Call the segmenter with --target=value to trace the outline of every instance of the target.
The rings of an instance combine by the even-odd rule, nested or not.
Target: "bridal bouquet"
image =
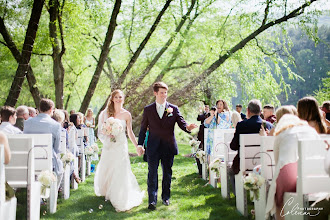
[[[198,141],[194,139],[193,139],[189,141],[189,144],[192,148],[192,153],[195,153],[197,150],[201,142],[202,141]]]
[[[250,190],[251,191],[250,196],[252,201],[253,200],[253,196],[256,200],[259,200],[259,190],[264,183],[265,183],[265,179],[260,175],[254,173],[250,173],[243,179],[244,187],[246,190]]]
[[[61,153],[61,160],[63,163],[64,168],[65,166],[74,160],[74,155],[69,151],[67,149],[65,154],[63,153]]]
[[[209,168],[217,174],[217,177],[221,176],[220,175],[220,168],[221,162],[223,162],[221,158],[217,158],[215,159],[211,162],[209,167],[211,167]]]
[[[102,128],[102,132],[103,134],[111,136],[111,140],[112,142],[116,142],[116,138],[115,137],[120,134],[123,130],[123,127],[120,121],[120,120],[113,118],[115,117],[110,117],[103,123]]]
[[[48,170],[45,170],[41,172],[38,177],[38,180],[41,184],[41,194],[44,198],[48,198],[49,196],[49,192],[47,195],[47,189],[49,189],[52,182],[56,181],[56,178],[54,174]]]
[[[197,149],[196,156],[195,154],[196,158],[197,158],[201,161],[200,162],[204,164],[205,162],[206,164],[206,156],[205,151],[199,149],[198,151]]]

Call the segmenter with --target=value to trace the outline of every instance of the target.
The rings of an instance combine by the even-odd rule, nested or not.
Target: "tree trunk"
[[[104,64],[107,58],[109,51],[110,44],[112,40],[115,29],[117,25],[116,21],[120,8],[121,4],[121,0],[116,0],[109,24],[108,29],[104,43],[102,47],[102,49],[98,63],[92,79],[89,86],[82,103],[79,111],[84,113],[87,109],[92,97],[95,90],[101,74],[103,69]]]
[[[151,102],[151,99],[154,99],[153,95],[149,95],[149,93],[152,94],[152,88],[154,83],[162,80],[165,75],[169,71],[173,64],[177,59],[179,55],[185,41],[185,37],[187,36],[189,31],[192,26],[193,22],[195,21],[199,14],[196,13],[194,17],[189,22],[183,34],[182,33],[182,38],[179,43],[177,47],[172,55],[171,59],[169,61],[159,74],[152,84],[151,84],[141,93],[137,96],[141,97],[136,105],[138,105],[139,106],[135,109],[143,109],[143,108],[146,104]],[[138,111],[136,112],[132,112],[132,116],[136,116],[141,113]]]
[[[165,52],[169,47],[174,40],[177,35],[180,31],[185,22],[189,16],[194,7],[196,0],[192,0],[191,3],[190,7],[185,15],[183,16],[182,17],[180,22],[176,28],[175,31],[163,47],[156,55],[152,61],[149,64],[143,71],[141,75],[135,80],[131,81],[131,82],[128,87],[129,89],[127,92],[126,97],[128,98],[133,94],[135,94],[136,90],[138,87],[138,86],[149,73],[154,66],[160,58]]]
[[[30,65],[30,61],[34,43],[36,36],[44,2],[44,0],[34,0],[33,6],[31,15],[26,33],[22,52],[19,60],[19,64],[7,98],[5,104],[5,105],[14,106],[16,105],[18,98],[20,94],[25,75],[28,74],[29,69],[31,69]],[[27,77],[31,79],[31,86],[33,83],[32,78],[36,79],[30,75],[31,77]],[[36,103],[37,96],[35,100]],[[38,106],[38,104],[35,105]],[[30,87],[30,82],[29,85]]]
[[[21,54],[18,49],[12,38],[7,30],[3,20],[0,16],[0,31],[6,43],[17,63],[19,63],[22,58],[21,59]],[[27,76],[28,83],[32,97],[33,97],[35,104],[36,107],[39,108],[40,97],[40,93],[38,88],[36,84],[36,79],[33,72],[32,67],[29,65]]]
[[[139,46],[137,50],[136,50],[127,66],[121,75],[117,83],[117,88],[121,88],[122,84],[133,65],[134,65],[140,54],[149,40],[151,36],[155,30],[165,12],[169,6],[172,1],[173,0],[167,0],[164,6],[158,15],[155,21],[144,39]]]
[[[248,42],[252,40],[261,33],[273,26],[287,21],[292,18],[296,17],[303,13],[304,9],[317,0],[312,0],[309,2],[307,2],[297,8],[287,15],[273,21],[267,22],[269,23],[264,22],[260,27],[248,36],[242,40],[233,47],[225,54],[220,56],[220,58],[216,61],[200,75],[194,79],[180,90],[176,92],[169,97],[169,100],[175,101],[176,105],[183,105],[187,100],[182,99],[182,94],[192,92],[195,87],[203,80],[207,77],[222,64],[236,52],[244,47]],[[263,16],[267,17],[267,13]]]
[[[59,5],[60,7],[58,0],[53,0],[49,1],[49,13],[50,17],[49,28],[49,32],[52,44],[53,54],[52,53],[53,65],[53,72],[55,88],[55,102],[56,108],[61,109],[63,109],[63,102],[64,78],[65,70],[62,61],[62,57],[65,51],[63,36],[62,30],[61,30],[60,31],[60,35],[62,38],[61,44],[59,41],[58,37],[57,22],[59,25],[60,29],[61,29],[61,22],[59,12]],[[61,45],[62,45],[62,49],[61,51],[60,45]]]

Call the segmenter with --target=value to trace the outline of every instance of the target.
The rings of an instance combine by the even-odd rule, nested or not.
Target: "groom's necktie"
[[[164,109],[163,105],[159,105],[158,112],[158,114],[160,118],[161,120],[164,113],[164,111],[163,107]]]

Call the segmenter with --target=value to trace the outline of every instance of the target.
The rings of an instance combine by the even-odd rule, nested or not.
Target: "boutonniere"
[[[167,113],[166,112],[167,117],[169,117],[173,116],[173,108],[170,107],[165,110]]]

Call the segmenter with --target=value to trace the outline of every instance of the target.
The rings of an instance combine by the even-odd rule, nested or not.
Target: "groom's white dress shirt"
[[[2,122],[0,126],[0,131],[4,132],[6,134],[22,134],[23,132],[18,128],[14,126],[9,122]]]
[[[160,118],[162,119],[163,113],[164,115],[165,107],[166,102],[165,102],[162,104],[160,104],[156,102],[156,104],[157,112]]]

